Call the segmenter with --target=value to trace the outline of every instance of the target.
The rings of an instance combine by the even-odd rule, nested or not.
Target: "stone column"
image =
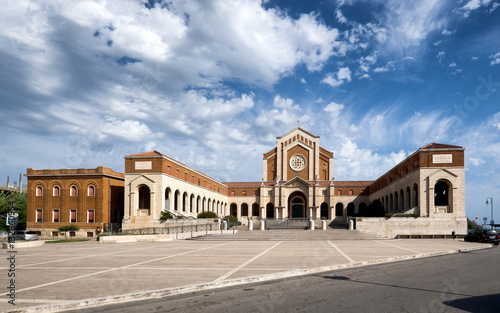
[[[266,221],[262,220],[260,222],[260,228],[261,230],[265,230],[265,222]]]
[[[322,230],[326,230],[326,220],[322,220]]]
[[[314,220],[311,219],[310,222],[310,230],[314,230],[315,227]]]
[[[248,230],[253,230],[253,221],[251,220],[249,220],[248,225]]]

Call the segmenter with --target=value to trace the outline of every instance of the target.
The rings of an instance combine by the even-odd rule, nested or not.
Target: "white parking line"
[[[333,247],[343,256],[351,263],[355,263],[355,261],[346,254],[336,246],[330,241],[328,239],[328,243]]]
[[[81,278],[98,275],[109,272],[123,269],[135,266],[153,262],[170,258],[187,254],[201,251],[218,247],[232,243],[233,242],[228,242],[230,243],[226,243],[208,247],[203,248],[191,251],[189,251],[177,254],[146,261],[136,263],[101,271],[83,275],[61,280],[48,283],[30,287],[24,288],[25,289],[16,290],[16,293],[19,292],[30,290],[38,288],[52,285]],[[134,250],[139,250],[138,248]]]
[[[375,242],[386,245],[394,247],[400,249],[409,251],[414,253],[421,254],[422,252],[414,250],[401,247],[387,243],[380,241],[376,241],[375,239],[374,243]]]
[[[225,279],[238,271],[244,267],[257,259],[280,244],[284,241],[281,241],[266,250],[255,256],[249,260],[242,264],[225,274],[213,281],[215,282],[219,282]]]

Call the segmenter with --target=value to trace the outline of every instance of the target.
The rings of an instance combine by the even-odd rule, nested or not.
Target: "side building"
[[[117,227],[123,219],[124,189],[124,174],[102,166],[94,169],[62,169],[54,170],[50,169],[36,170],[31,168],[27,168],[27,194],[28,198],[27,209],[27,230],[36,231],[45,238],[57,238],[60,234],[57,228],[68,225],[74,225],[79,227],[79,231],[70,234],[70,236],[83,237],[94,237],[112,222]]]

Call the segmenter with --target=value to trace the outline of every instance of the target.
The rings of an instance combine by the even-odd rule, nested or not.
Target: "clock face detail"
[[[291,169],[295,171],[299,171],[305,168],[306,164],[306,160],[305,159],[302,155],[297,154],[293,156],[292,156],[290,160],[290,165]]]

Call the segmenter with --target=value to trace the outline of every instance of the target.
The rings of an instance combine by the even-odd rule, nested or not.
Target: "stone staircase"
[[[191,240],[216,241],[225,241],[229,240],[234,241],[324,241],[329,240],[333,241],[340,240],[381,240],[390,239],[384,237],[356,230],[338,229],[329,228],[326,230],[301,230],[297,229],[277,230],[254,230],[250,231],[240,226],[238,230],[235,234],[224,235],[216,234],[211,234],[190,239]]]

